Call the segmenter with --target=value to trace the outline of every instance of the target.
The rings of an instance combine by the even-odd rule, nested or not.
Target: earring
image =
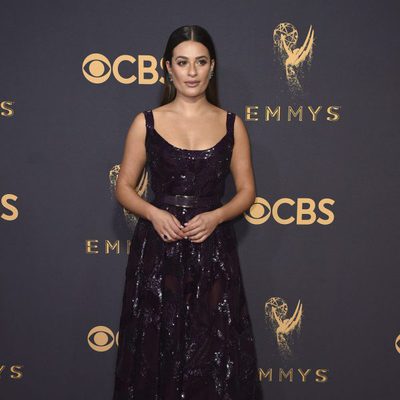
[[[173,80],[172,74],[168,73],[169,79],[171,83]]]
[[[213,71],[212,69],[209,75],[209,79],[211,79],[213,75]]]

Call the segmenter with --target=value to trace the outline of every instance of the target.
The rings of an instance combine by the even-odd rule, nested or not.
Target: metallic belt
[[[169,204],[176,206],[185,207],[193,207],[197,206],[199,207],[216,205],[220,203],[220,196],[202,196],[184,195],[180,195],[160,194],[155,196],[155,201],[158,202]]]

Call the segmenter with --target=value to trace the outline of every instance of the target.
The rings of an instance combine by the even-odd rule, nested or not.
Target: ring
[[[168,239],[168,238],[166,234],[163,235],[164,239]]]

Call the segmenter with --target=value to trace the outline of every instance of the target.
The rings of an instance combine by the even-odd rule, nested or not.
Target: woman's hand
[[[208,211],[196,215],[186,223],[184,224],[185,226],[181,231],[183,234],[185,236],[193,242],[200,243],[204,241],[214,231],[218,224],[218,217],[216,213],[212,211]]]
[[[178,240],[183,239],[185,235],[183,234],[181,230],[183,227],[177,218],[172,214],[167,211],[162,209],[157,208],[153,211],[150,222],[151,221],[155,230],[159,234],[163,241],[168,242],[172,242]],[[166,237],[163,236],[166,235]]]

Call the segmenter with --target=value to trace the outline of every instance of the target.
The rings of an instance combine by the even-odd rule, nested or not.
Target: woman
[[[160,107],[137,114],[128,132],[115,194],[121,205],[139,216],[132,240],[128,262],[120,323],[114,394],[113,400],[129,399],[158,400],[186,399],[191,400],[251,400],[259,398],[255,346],[243,286],[238,256],[236,235],[231,220],[249,208],[255,200],[255,188],[248,135],[241,119],[233,113],[218,107],[216,77],[216,57],[211,37],[203,28],[193,25],[178,28],[170,35],[163,58],[165,86],[164,98]],[[149,168],[154,199],[149,202],[140,197],[134,190],[145,165]],[[237,193],[228,203],[222,204],[226,176],[230,171],[233,175]]]

